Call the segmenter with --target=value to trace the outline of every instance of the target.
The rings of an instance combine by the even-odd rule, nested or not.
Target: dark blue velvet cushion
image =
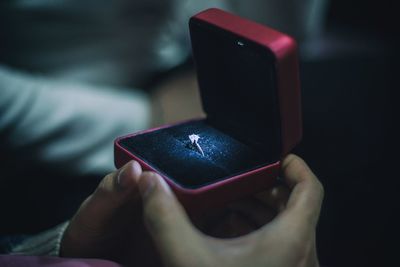
[[[263,149],[250,146],[234,138],[229,134],[223,132],[214,127],[206,120],[198,120],[185,123],[143,134],[122,140],[122,145],[130,151],[154,167],[160,172],[176,182],[186,188],[197,188],[231,176],[245,172],[263,165],[269,164],[277,159]],[[204,156],[191,143],[188,135],[195,134],[201,136],[198,142],[204,152]]]

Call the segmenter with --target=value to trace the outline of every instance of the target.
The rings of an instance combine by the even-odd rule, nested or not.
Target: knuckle
[[[314,183],[314,190],[319,201],[322,201],[324,197],[325,193],[324,187],[322,183],[317,179],[316,179]]]
[[[298,160],[300,159],[295,155],[293,154],[288,154],[290,155],[287,155],[282,164],[282,167],[285,168],[292,164],[292,163],[297,161]]]
[[[304,180],[308,181],[316,179],[317,180],[315,176],[310,172],[310,170],[303,165],[298,165],[296,170],[303,181]]]

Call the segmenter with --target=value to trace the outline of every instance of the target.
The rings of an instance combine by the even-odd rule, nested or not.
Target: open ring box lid
[[[192,120],[145,131],[116,139],[116,167],[129,159],[136,159],[146,168],[160,173],[170,185],[181,191],[197,193],[220,186],[256,173],[260,170],[266,170],[270,167],[276,170],[281,160],[301,139],[302,128],[300,106],[300,96],[297,51],[296,42],[288,36],[264,26],[217,9],[209,9],[192,17],[189,22],[193,56],[195,62],[203,108],[207,118]],[[204,156],[191,142],[189,137],[192,133],[200,136],[198,143],[204,152]]]

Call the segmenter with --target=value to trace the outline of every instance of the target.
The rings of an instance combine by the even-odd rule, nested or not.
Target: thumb
[[[101,245],[99,241],[105,238],[109,238],[122,228],[122,225],[126,224],[131,215],[131,202],[138,202],[137,182],[142,172],[140,165],[136,161],[131,161],[119,170],[105,176],[93,194],[88,197],[82,204],[70,223],[64,234],[61,245],[61,254],[64,256],[87,256],[94,255],[98,248],[97,244]]]
[[[191,255],[183,252],[187,250],[189,253],[192,248],[197,246],[197,242],[200,242],[201,235],[193,226],[183,208],[167,184],[158,174],[151,172],[144,172],[139,179],[139,190],[143,203],[143,213],[145,224],[161,254],[165,260],[176,258],[177,255]]]
[[[111,221],[115,221],[115,214],[122,208],[136,195],[138,196],[137,191],[137,182],[142,172],[141,166],[135,161],[131,161],[118,170],[104,177],[95,191],[82,205],[76,216],[86,225],[90,225],[91,229],[102,229]]]
[[[291,191],[285,210],[281,213],[282,217],[286,217],[300,226],[305,225],[311,225],[315,227],[319,217],[324,193],[322,184],[320,182],[305,162],[299,157],[295,155],[289,155],[284,160],[282,164],[282,171],[286,182],[291,189]]]

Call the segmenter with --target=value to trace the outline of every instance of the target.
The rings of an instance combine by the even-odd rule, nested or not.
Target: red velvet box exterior
[[[208,9],[196,15],[191,19],[205,22],[232,33],[245,40],[249,40],[266,48],[273,54],[276,73],[276,82],[280,116],[281,150],[281,158],[288,154],[293,147],[301,140],[302,132],[299,73],[296,42],[291,37],[264,26],[218,9]],[[194,189],[184,188],[165,175],[161,175],[173,190],[180,201],[189,213],[197,214],[209,209],[217,208],[231,201],[247,195],[265,190],[273,185],[279,173],[281,163],[279,160],[269,165],[265,166]],[[162,127],[151,129],[119,138],[115,140],[114,150],[116,167],[119,168],[129,161],[134,160],[138,161],[144,170],[157,171],[154,167],[123,147],[120,142],[124,139],[170,127],[170,124]]]

